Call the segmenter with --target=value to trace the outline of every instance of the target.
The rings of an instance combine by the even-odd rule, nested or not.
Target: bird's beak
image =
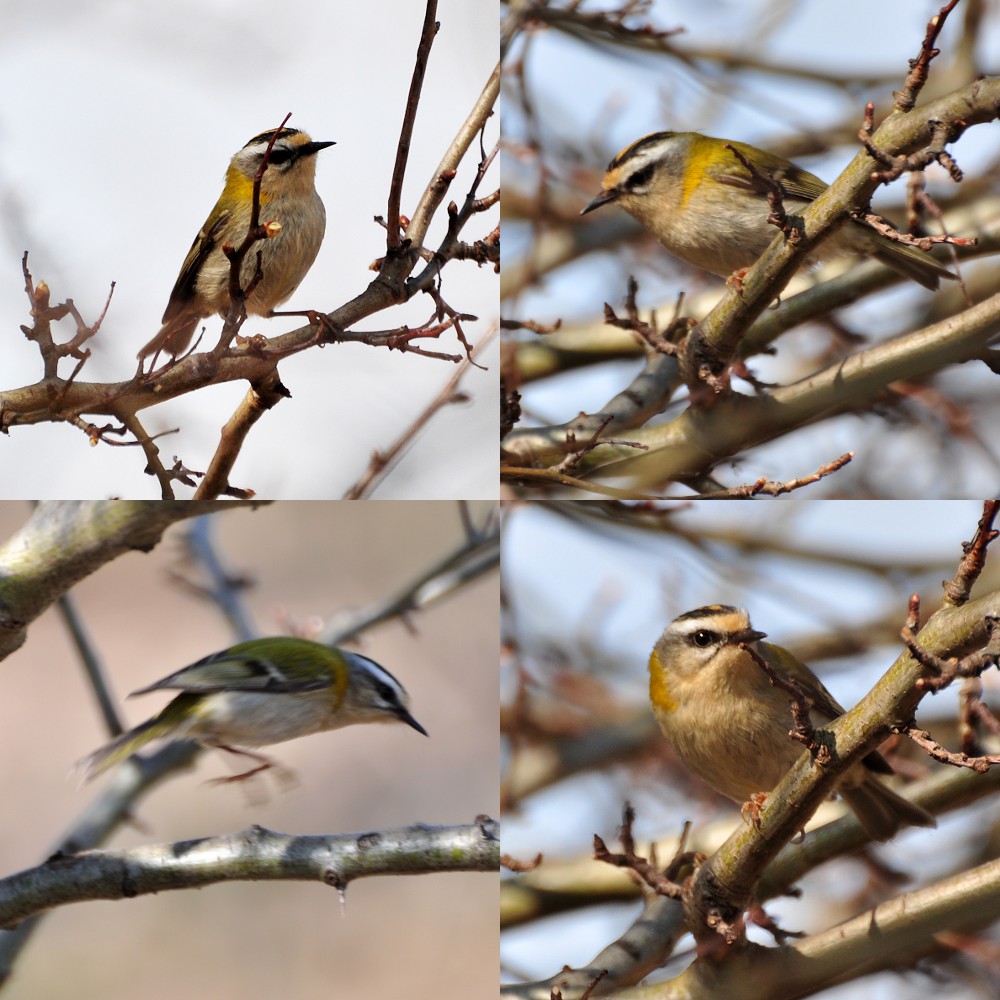
[[[733,643],[750,643],[767,637],[767,634],[753,629],[747,629],[733,635]]]
[[[601,206],[614,200],[618,197],[619,193],[616,189],[612,188],[601,192],[580,212],[581,215],[586,214]]]
[[[296,151],[299,156],[307,156],[316,154],[318,151],[336,144],[335,141],[313,141],[299,146]]]
[[[397,718],[425,736],[430,735],[405,708],[399,707],[396,712]]]

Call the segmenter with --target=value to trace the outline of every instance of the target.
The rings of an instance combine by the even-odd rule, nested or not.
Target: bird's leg
[[[280,780],[286,784],[294,783],[295,779],[294,772],[282,766],[269,757],[248,750],[219,743],[211,743],[211,747],[239,756],[245,757],[256,762],[255,766],[246,771],[227,777],[212,779],[211,784],[227,784],[247,780],[270,769],[275,769]]]

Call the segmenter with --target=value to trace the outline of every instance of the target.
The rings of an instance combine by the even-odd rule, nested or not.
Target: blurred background
[[[656,310],[658,329],[665,328],[684,293],[682,315],[701,319],[722,296],[724,282],[673,258],[623,211],[610,205],[581,219],[579,213],[599,191],[605,167],[620,150],[646,134],[668,129],[744,141],[789,158],[829,183],[856,154],[866,101],[873,101],[878,122],[889,112],[932,16],[943,4],[934,0],[846,0],[837,4],[783,0],[652,0],[646,3],[543,4],[547,12],[519,23],[516,3],[503,4],[508,25],[521,24],[505,56],[502,165],[505,242],[501,290],[504,318],[542,326],[508,333],[507,384],[521,389],[522,428],[555,426],[601,409],[628,385],[651,394],[637,379],[645,359],[632,334],[603,323],[605,302],[622,317],[629,275],[637,278],[640,314]],[[957,498],[993,493],[1000,457],[991,428],[998,420],[996,374],[981,363],[946,366],[929,378],[900,380],[876,400],[749,450],[719,467],[724,485],[800,476],[850,450],[858,454],[851,466],[809,489],[811,498]],[[763,383],[792,384],[852,353],[954,315],[965,306],[956,281],[934,294],[905,281],[831,309],[779,337],[776,354],[755,352],[748,367]],[[1000,229],[1000,193],[995,124],[971,128],[950,148],[966,177],[957,185],[938,164],[925,171],[927,190],[944,210],[951,233],[978,236],[994,256],[964,263],[962,270],[972,302],[994,294],[1000,281],[996,254]],[[996,0],[963,0],[946,21],[920,105],[1000,70],[1000,11]],[[877,190],[873,209],[906,226],[906,181]],[[794,277],[782,301],[848,269],[844,261]],[[688,402],[684,392],[653,425],[675,417]],[[735,389],[749,395],[751,387],[737,379]]]
[[[55,303],[71,297],[89,323],[101,313],[111,282],[117,282],[110,308],[81,379],[116,382],[133,376],[136,352],[157,329],[172,286],[192,240],[220,194],[229,159],[248,139],[292,114],[291,125],[337,143],[318,160],[317,187],[327,209],[327,235],[314,267],[284,308],[330,310],[360,293],[373,277],[368,264],[385,253],[385,233],[372,217],[383,215],[425,4],[387,0],[377,10],[363,5],[217,0],[156,5],[46,0],[30,4],[5,4],[0,54],[0,89],[19,96],[0,107],[0,309],[8,321],[0,388],[33,384],[42,376],[39,351],[17,331],[29,318],[20,261],[26,249],[35,282],[47,281]],[[442,389],[457,367],[448,362],[351,343],[304,352],[281,363],[281,379],[293,394],[255,426],[234,470],[232,482],[268,497],[339,498],[366,468],[372,450],[387,448]],[[441,26],[431,52],[403,190],[402,211],[410,214],[496,64],[496,5],[490,0],[441,0],[437,11]],[[462,381],[470,400],[438,412],[375,496],[415,499],[496,497],[496,345]],[[7,497],[160,497],[138,448],[90,447],[79,429],[48,424],[17,429],[2,442]],[[206,469],[221,427],[246,392],[245,382],[197,391],[143,414],[147,432],[181,428],[161,443],[166,460],[176,453],[191,469]],[[464,327],[472,343],[480,342],[497,322],[497,274],[462,260],[445,268],[443,294],[456,309],[480,317]],[[363,331],[418,325],[430,317],[434,304],[424,295],[360,324]],[[265,320],[255,316],[242,331],[272,336],[301,326],[299,318]],[[476,143],[449,191],[461,204],[480,159]],[[498,221],[496,208],[468,226],[464,238],[481,240]],[[448,223],[443,210],[428,233],[428,246],[437,247]],[[463,354],[452,331],[428,349]],[[222,320],[206,320],[205,349],[214,345]],[[495,190],[499,180],[487,174],[480,194]],[[497,140],[498,122],[487,129],[486,149]]]
[[[648,657],[663,628],[678,614],[716,602],[746,607],[755,627],[811,665],[840,703],[851,708],[898,657],[909,595],[919,593],[924,622],[941,603],[941,581],[951,578],[983,510],[976,502],[828,502],[765,504],[720,501],[661,510],[591,502],[509,504],[502,551],[503,655],[501,690],[503,852],[524,863],[543,855],[539,869],[503,879],[500,960],[505,982],[545,980],[565,966],[584,967],[636,920],[643,907],[626,877],[591,858],[596,833],[616,852],[624,802],[635,806],[637,851],[645,857],[651,840],[660,841],[659,861],[668,863],[686,819],[694,824],[688,848],[711,853],[741,822],[738,806],[715,794],[676,762],[653,720],[648,701]],[[765,908],[783,930],[812,932],[829,927],[879,901],[996,857],[1000,836],[1000,805],[995,792],[973,804],[941,815],[937,830],[905,830],[890,843],[819,866],[798,882],[803,898],[768,898]],[[916,967],[932,975],[935,996],[979,1000],[997,995],[996,950],[1000,939],[995,928],[980,935],[950,936],[955,949],[945,962],[939,953]],[[821,993],[839,1000],[925,997],[931,980],[909,972],[871,976]],[[950,749],[956,749],[957,690],[949,688],[922,702],[917,723]],[[892,759],[898,771],[911,778],[958,770],[935,764],[904,739]],[[993,549],[972,597],[988,593],[1000,586],[1000,553]],[[665,971],[650,976],[652,982],[676,973],[694,958],[688,936]],[[992,669],[983,675],[986,704],[1000,709],[1000,682]],[[837,817],[844,808],[833,801],[821,807],[817,823]],[[769,934],[750,926],[750,940],[772,946]]]
[[[463,998],[488,995],[496,989],[497,878],[487,873],[361,879],[349,885],[343,914],[336,891],[318,884],[270,882],[219,885],[122,901],[67,906],[48,914],[20,957],[4,995],[24,1000],[210,997],[226,1000],[271,997]],[[403,726],[356,726],[274,746],[272,756],[297,773],[298,784],[287,790],[265,778],[266,802],[250,805],[240,785],[211,786],[208,780],[232,773],[224,754],[202,753],[195,770],[176,774],[140,802],[132,824],[104,846],[114,848],[231,833],[256,823],[283,833],[353,833],[412,824],[470,824],[480,812],[497,816],[497,573],[490,572],[403,622],[398,618],[365,632],[357,649],[388,668],[408,688],[412,710],[431,738]],[[380,603],[422,575],[463,542],[463,530],[456,503],[298,503],[224,512],[212,522],[218,553],[230,569],[251,581],[244,598],[261,634],[276,634]],[[78,789],[72,764],[106,740],[92,696],[60,618],[51,610],[31,626],[27,643],[0,668],[0,795],[0,874],[37,865],[109,779]],[[173,577],[200,578],[185,556],[178,524],[150,554],[131,553],[111,563],[70,591],[118,698],[234,641],[216,608]],[[123,719],[132,726],[165,704],[169,696],[152,694],[122,703]],[[31,515],[27,503],[0,503],[0,537],[6,538]],[[471,509],[480,524],[491,506],[480,502]]]

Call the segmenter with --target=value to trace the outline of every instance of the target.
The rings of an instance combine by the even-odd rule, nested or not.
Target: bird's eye
[[[277,147],[272,150],[269,160],[269,164],[278,165],[285,163],[292,159],[294,155],[294,151],[286,147]]]
[[[395,704],[397,700],[394,690],[388,685],[382,682],[376,682],[375,689],[378,696],[385,704]]]
[[[655,171],[655,164],[649,163],[631,175],[628,179],[626,185],[631,190],[637,190],[646,186],[652,178]]]
[[[707,629],[701,629],[693,633],[692,638],[693,643],[700,648],[706,648],[712,645],[717,641],[717,634]]]

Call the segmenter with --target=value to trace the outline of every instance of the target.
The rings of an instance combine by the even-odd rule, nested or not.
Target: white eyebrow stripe
[[[373,660],[359,653],[351,652],[348,654],[357,666],[364,670],[372,676],[385,682],[395,689],[400,691],[404,690],[400,682],[385,668],[380,664]]]

